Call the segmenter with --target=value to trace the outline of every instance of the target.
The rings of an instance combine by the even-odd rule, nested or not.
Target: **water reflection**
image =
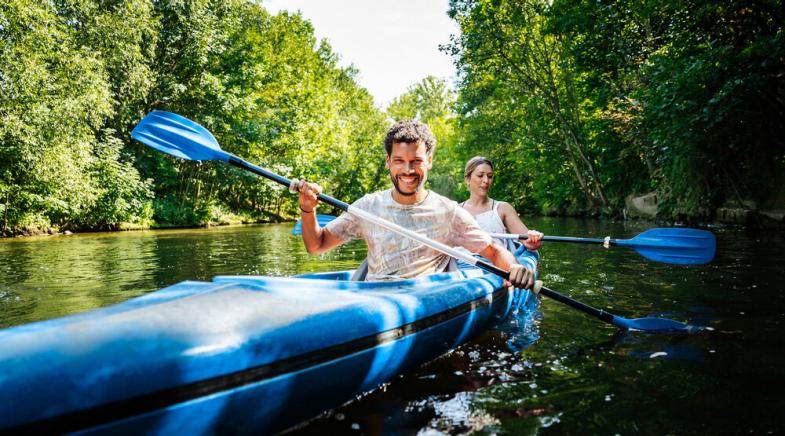
[[[303,272],[353,268],[365,255],[364,244],[352,243],[320,258],[307,255],[299,238],[290,235],[291,224],[223,227],[208,229],[199,229],[86,234],[39,238],[24,238],[0,241],[0,328],[76,313],[116,303],[185,280],[209,280],[216,275],[239,274],[285,276]]]

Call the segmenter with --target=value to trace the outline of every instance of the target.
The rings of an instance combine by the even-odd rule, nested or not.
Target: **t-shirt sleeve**
[[[327,230],[333,235],[344,242],[362,238],[360,227],[359,219],[355,216],[347,212],[344,212],[337,218],[326,225],[324,230]],[[365,197],[355,202],[352,206],[363,209],[362,204]]]
[[[475,219],[469,212],[462,208],[456,207],[454,213],[451,232],[453,246],[460,246],[465,248],[473,253],[478,253],[482,251],[492,243],[492,239],[488,233],[481,229]]]

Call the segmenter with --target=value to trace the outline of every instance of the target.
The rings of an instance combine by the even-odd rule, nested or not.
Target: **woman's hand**
[[[527,234],[528,238],[524,242],[523,244],[527,250],[532,251],[539,249],[542,244],[542,240],[541,240],[544,235],[543,233],[535,230],[528,230]]]

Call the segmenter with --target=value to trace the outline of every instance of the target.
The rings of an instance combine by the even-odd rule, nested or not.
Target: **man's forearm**
[[[497,249],[497,261],[493,263],[499,267],[509,271],[512,264],[517,264],[519,263],[515,257],[515,256],[511,254],[508,250],[501,248],[503,249]]]
[[[495,243],[493,243],[484,251],[489,252],[485,256],[491,263],[500,268],[509,271],[511,265],[519,263],[515,257],[507,250]]]
[[[301,217],[302,235],[306,251],[310,254],[320,254],[322,253],[321,249],[323,240],[323,231],[320,227],[316,219],[316,213],[308,213],[302,212]]]

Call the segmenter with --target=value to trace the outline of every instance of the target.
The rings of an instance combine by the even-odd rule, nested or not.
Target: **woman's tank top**
[[[488,233],[508,233],[508,232],[498,212],[498,207],[499,203],[494,200],[493,201],[491,210],[475,215],[474,217],[481,228]],[[509,250],[515,250],[513,240],[509,239],[505,239],[505,240],[494,238],[494,242],[495,242]],[[462,208],[465,203],[464,201],[461,205]]]

